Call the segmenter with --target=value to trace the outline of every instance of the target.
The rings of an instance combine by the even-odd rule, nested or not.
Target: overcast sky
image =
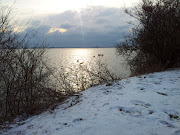
[[[128,32],[132,26],[128,24],[128,21],[134,21],[133,19],[124,13],[123,8],[129,8],[134,7],[140,0],[16,0],[13,12],[19,20],[25,20],[30,19],[29,23],[26,27],[18,26],[16,29],[17,32],[22,32],[27,31],[30,29],[37,29],[38,33],[38,37],[46,37],[47,42],[49,43],[51,47],[104,47],[108,47],[113,46],[122,39],[122,34]],[[0,1],[11,5],[15,0],[0,0]]]

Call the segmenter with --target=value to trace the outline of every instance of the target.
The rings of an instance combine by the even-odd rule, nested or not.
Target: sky
[[[116,43],[122,40],[123,34],[131,30],[132,25],[128,24],[129,20],[133,22],[135,20],[123,12],[124,8],[130,8],[135,6],[140,0],[15,0],[0,0],[3,4],[3,2],[9,5],[15,3],[13,7],[13,13],[16,19],[24,22],[28,21],[28,25],[24,26],[20,25],[15,28],[14,31],[24,33],[31,29],[36,29],[38,33],[36,38],[39,39],[45,37],[50,47],[110,47],[115,46]]]

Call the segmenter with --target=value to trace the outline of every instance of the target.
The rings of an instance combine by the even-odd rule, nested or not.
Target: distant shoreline
[[[80,49],[85,48],[83,49],[94,48],[98,48],[96,49],[101,48],[117,48],[115,47],[30,47],[26,49],[32,49],[36,48],[43,49],[41,48],[48,49]],[[20,47],[19,49],[21,49]]]
[[[114,47],[47,47],[47,49],[72,49],[70,48],[74,49],[78,48],[76,49],[81,48],[98,48],[96,49],[101,48],[116,48]]]

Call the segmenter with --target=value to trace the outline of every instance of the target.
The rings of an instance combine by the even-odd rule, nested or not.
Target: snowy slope
[[[176,70],[172,71],[169,71],[140,76],[141,77],[134,77],[126,79],[116,82],[111,86],[100,85],[89,89],[80,93],[82,93],[80,100],[77,104],[67,108],[67,104],[60,105],[54,112],[47,111],[40,115],[31,117],[25,121],[20,122],[18,127],[17,124],[11,125],[9,126],[14,127],[6,131],[1,131],[3,135],[9,135],[7,134],[17,135],[15,134],[22,135],[180,135],[180,70]]]

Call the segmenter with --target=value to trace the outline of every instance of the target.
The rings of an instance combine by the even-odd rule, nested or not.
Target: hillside
[[[180,69],[175,70],[162,72],[145,75],[137,77],[133,77],[121,80],[122,81],[114,82],[111,86],[101,85],[87,89],[89,90],[81,92],[79,102],[75,103],[75,97],[72,97],[63,104],[58,106],[54,111],[50,110],[43,113],[37,116],[31,117],[24,121],[18,122],[14,124],[6,125],[12,128],[5,130],[1,130],[3,135],[65,135],[180,135]]]

